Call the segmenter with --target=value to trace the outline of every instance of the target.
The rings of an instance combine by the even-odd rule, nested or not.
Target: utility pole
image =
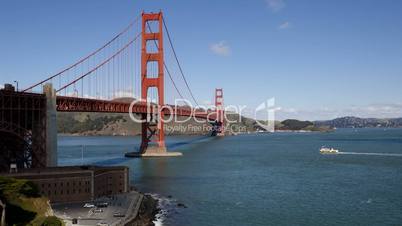
[[[18,84],[19,86],[18,81],[15,80],[14,83],[16,83],[16,89],[17,93],[19,88],[18,87]]]
[[[82,145],[81,148],[81,157],[82,165],[84,165],[84,145]]]

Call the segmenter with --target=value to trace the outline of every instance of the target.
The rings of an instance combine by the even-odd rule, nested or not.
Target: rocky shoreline
[[[156,219],[156,215],[161,211],[158,207],[158,200],[153,198],[149,195],[144,195],[144,197],[139,210],[138,214],[136,218],[130,222],[125,225],[128,226],[155,226],[154,222]]]

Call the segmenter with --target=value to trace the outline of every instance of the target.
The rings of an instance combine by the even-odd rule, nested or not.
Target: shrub
[[[31,181],[26,181],[21,187],[19,192],[27,197],[40,197],[39,190],[35,184]]]
[[[61,221],[61,220],[54,216],[48,216],[50,217],[46,217],[42,224],[42,226],[61,226],[64,224]]]

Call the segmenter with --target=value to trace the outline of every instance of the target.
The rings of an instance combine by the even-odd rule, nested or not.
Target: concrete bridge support
[[[52,84],[49,83],[44,85],[43,90],[44,95],[45,93],[46,99],[46,167],[52,167],[57,166],[57,123],[56,100],[56,92],[53,88]]]

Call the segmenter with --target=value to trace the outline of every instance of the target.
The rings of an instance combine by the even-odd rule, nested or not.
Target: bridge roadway
[[[138,114],[154,114],[158,111],[154,103],[151,107],[144,102],[139,102],[131,106],[131,102],[120,100],[102,100],[83,98],[60,96],[56,96],[54,91],[51,87],[46,86],[46,91],[42,94],[23,92],[17,92],[13,89],[4,89],[0,90],[0,135],[3,139],[0,140],[0,172],[5,171],[9,171],[10,163],[13,162],[17,163],[18,168],[33,167],[33,168],[57,165],[57,132],[56,111],[65,112],[89,112],[112,113],[129,113],[130,107],[133,113]],[[215,111],[199,109],[192,109],[188,107],[177,107],[169,105],[164,105],[163,112],[166,115],[175,115],[189,117],[189,116],[210,121],[214,121],[217,119]],[[14,150],[22,150],[18,153]]]
[[[84,98],[63,96],[56,96],[56,110],[62,112],[92,112],[115,113],[129,113],[131,103],[120,101],[101,100],[95,99]],[[201,109],[197,110],[194,110],[188,107],[178,107],[171,105],[164,105],[163,112],[166,115],[191,116],[198,118],[207,119],[211,121],[216,121],[216,112],[209,110],[206,111]],[[132,107],[132,112],[140,114],[153,113],[157,113],[157,109],[154,107],[149,107],[146,102],[137,102]]]

